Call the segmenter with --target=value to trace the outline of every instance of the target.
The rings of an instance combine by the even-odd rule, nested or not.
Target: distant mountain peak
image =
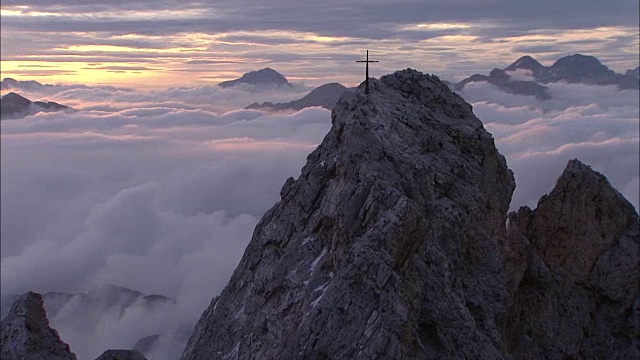
[[[535,73],[544,68],[545,67],[532,57],[527,55],[520,58],[510,65],[503,70],[508,71],[514,71],[518,69],[524,69],[533,71]]]
[[[268,67],[256,71],[252,71],[243,75],[238,79],[222,82],[218,86],[225,88],[232,87],[240,84],[244,84],[256,86],[278,87],[283,86],[290,86],[288,80],[280,73]]]
[[[621,89],[638,89],[640,85],[637,76],[633,76],[633,71],[622,74],[616,73],[600,62],[596,57],[580,54],[575,54],[558,59],[552,66],[546,67],[530,56],[523,56],[508,66],[503,70],[494,68],[489,75],[474,74],[455,85],[456,90],[461,90],[468,84],[474,82],[487,82],[505,92],[518,95],[534,96],[542,100],[550,99],[551,97],[545,84],[560,82],[579,84],[600,85],[614,85]],[[534,79],[523,81],[511,76],[506,72],[512,72],[521,69],[530,71]]]
[[[635,69],[628,69],[625,73],[625,75],[630,76],[636,77],[636,78],[640,77],[640,67],[636,67]]]
[[[276,111],[293,110],[297,111],[307,107],[316,106],[322,107],[331,110],[337,102],[342,94],[347,88],[338,83],[327,83],[316,88],[300,99],[285,103],[277,103],[275,104],[267,102],[261,104],[255,103],[250,104],[245,108],[250,109]]]
[[[72,110],[70,107],[53,102],[43,101],[36,101],[34,102],[16,93],[12,92],[5,95],[0,98],[0,119],[6,120],[11,119],[18,119],[41,112],[51,112]]]
[[[11,90],[34,91],[38,91],[47,88],[51,88],[53,85],[44,85],[39,82],[34,80],[22,81],[11,78],[4,78],[0,83],[0,88],[3,90]]]
[[[551,71],[562,71],[567,76],[578,76],[582,77],[591,75],[592,76],[600,76],[613,75],[614,71],[610,70],[607,66],[603,65],[596,57],[579,54],[575,54],[558,59],[550,68]]]

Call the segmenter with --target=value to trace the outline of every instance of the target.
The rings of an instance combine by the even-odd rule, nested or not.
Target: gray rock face
[[[552,192],[540,200],[535,211],[525,207],[509,215],[508,240],[505,251],[507,281],[510,294],[509,298],[505,339],[508,351],[518,358],[533,358],[640,359],[640,300],[638,288],[640,281],[640,238],[638,215],[632,205],[609,184],[605,177],[576,160],[571,160]]]
[[[4,360],[75,360],[76,356],[70,351],[69,346],[60,339],[56,331],[50,328],[43,305],[42,297],[38,293],[28,292],[19,298],[13,305],[9,313],[0,323],[1,341],[0,357]]]
[[[183,354],[183,359],[354,359],[501,358],[504,352],[502,333],[505,325],[507,292],[504,286],[500,248],[505,236],[505,219],[515,181],[489,135],[466,103],[437,78],[408,69],[371,82],[371,94],[364,96],[362,86],[355,92],[346,91],[332,112],[333,126],[320,146],[310,154],[298,180],[288,179],[281,191],[281,200],[262,217],[240,263],[226,288],[203,313]]]
[[[135,350],[107,350],[97,358],[94,360],[146,360],[145,356],[139,352]]]

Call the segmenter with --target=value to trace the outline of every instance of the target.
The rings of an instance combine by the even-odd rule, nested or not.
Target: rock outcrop
[[[61,340],[56,331],[50,327],[44,308],[41,295],[33,292],[28,292],[19,298],[13,305],[9,313],[0,323],[1,343],[0,358],[7,360],[75,360],[76,356],[71,352],[69,346]]]
[[[135,350],[119,350],[121,349],[113,350],[114,349],[106,351],[94,360],[146,360],[145,356],[139,352]]]
[[[508,240],[505,253],[507,282],[510,294],[508,305],[505,339],[508,351],[516,358],[581,359],[640,359],[640,299],[638,289],[640,282],[640,241],[638,215],[633,206],[609,184],[605,177],[576,160],[571,160],[552,192],[539,201],[537,209],[523,208],[509,215]]]
[[[183,354],[184,360],[207,359],[346,359],[501,358],[503,351],[502,331],[505,325],[507,291],[502,280],[500,247],[505,235],[505,219],[514,185],[513,175],[469,105],[436,78],[409,69],[371,81],[371,94],[364,96],[362,86],[355,92],[346,91],[332,112],[333,126],[320,146],[310,154],[298,180],[288,179],[281,190],[281,200],[263,216],[229,284],[204,312]]]

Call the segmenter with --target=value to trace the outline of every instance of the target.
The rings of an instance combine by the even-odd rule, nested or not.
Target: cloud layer
[[[224,90],[207,86],[144,91],[105,87],[58,86],[45,89],[46,93],[25,93],[31,100],[44,98],[76,107],[74,114],[50,113],[1,122],[1,254],[0,285],[3,294],[30,291],[85,292],[104,284],[117,284],[149,294],[158,293],[177,299],[172,308],[156,312],[132,309],[125,315],[104,315],[93,329],[80,331],[61,316],[51,321],[81,357],[94,358],[107,347],[131,347],[138,338],[169,331],[182,324],[193,324],[214,295],[223,288],[240,258],[259,218],[279,197],[279,190],[287,177],[298,175],[308,153],[320,142],[330,127],[330,111],[311,107],[295,113],[269,114],[240,108],[254,101],[282,102],[300,97],[304,88],[266,93],[233,89]],[[511,209],[524,205],[534,207],[539,197],[550,190],[568,160],[577,157],[605,175],[638,208],[639,129],[638,91],[572,84],[549,84],[553,99],[547,101],[502,93],[486,83],[469,84],[461,94],[474,105],[474,111],[494,136],[518,182]],[[166,348],[177,347],[169,335]],[[167,359],[176,355],[164,350]]]
[[[517,185],[510,208],[514,210],[524,205],[534,208],[542,195],[549,192],[569,159],[577,158],[608,177],[609,181],[638,209],[639,205],[638,181],[639,177],[640,130],[638,113],[640,106],[637,90],[618,90],[613,86],[594,86],[578,84],[553,83],[548,85],[552,99],[543,101],[531,96],[521,96],[504,93],[487,83],[475,83],[466,86],[461,95],[474,105],[474,112],[484,123],[486,128],[494,135],[498,149],[506,156],[509,167],[514,171]]]

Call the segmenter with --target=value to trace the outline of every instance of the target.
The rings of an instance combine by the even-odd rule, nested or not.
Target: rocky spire
[[[70,351],[69,346],[60,339],[57,332],[49,326],[41,295],[33,292],[27,292],[14,303],[9,313],[0,323],[1,335],[1,344],[0,357],[4,360],[75,360],[76,356]]]
[[[640,298],[638,288],[640,281],[640,236],[638,214],[632,205],[610,185],[606,178],[578,160],[571,160],[551,193],[541,198],[535,211],[525,207],[509,215],[508,242],[505,249],[507,282],[510,293],[505,335],[508,351],[518,358],[524,358],[532,353],[550,359],[573,358],[630,358],[640,358]]]
[[[409,69],[371,81],[368,98],[361,91],[345,92],[332,112],[332,127],[320,146],[310,154],[298,180],[288,179],[281,190],[281,199],[261,219],[240,263],[226,288],[201,316],[182,359],[407,359],[433,357],[458,358],[500,358],[503,352],[502,331],[504,327],[506,291],[502,281],[500,246],[504,239],[506,214],[514,186],[513,176],[488,133],[466,103],[437,78]]]

